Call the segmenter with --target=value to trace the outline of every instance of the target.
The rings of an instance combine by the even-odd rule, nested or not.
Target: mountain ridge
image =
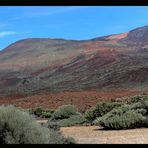
[[[38,92],[45,90],[51,92],[71,91],[96,90],[129,89],[135,89],[139,90],[143,89],[147,89],[148,79],[148,43],[147,45],[148,37],[148,26],[146,26],[137,28],[125,33],[109,35],[107,36],[94,38],[89,40],[68,40],[64,39],[38,38],[23,39],[12,44],[0,52],[0,95],[26,94],[30,94]]]

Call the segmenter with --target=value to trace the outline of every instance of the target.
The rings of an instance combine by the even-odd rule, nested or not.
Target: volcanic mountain
[[[42,91],[53,92],[73,91],[96,90],[120,90],[124,89],[137,90],[148,90],[148,26],[144,26],[125,33],[106,36],[102,37],[98,37],[93,39],[87,40],[67,40],[61,39],[39,38],[33,38],[21,40],[14,43],[4,49],[0,53],[0,96],[6,95],[23,94],[32,94],[37,93]]]

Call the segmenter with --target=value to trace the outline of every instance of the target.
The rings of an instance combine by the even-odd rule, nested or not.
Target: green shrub
[[[98,117],[100,117],[111,111],[112,109],[120,107],[122,104],[123,103],[117,102],[102,102],[98,104],[94,107],[92,108],[91,108],[87,111],[85,113],[85,115],[84,115],[87,120],[91,122],[97,118]]]
[[[58,132],[54,130],[49,129],[45,127],[43,127],[34,120],[28,113],[16,108],[12,106],[1,106],[0,109],[0,143],[3,144],[48,144],[52,143],[56,144],[65,143],[72,143],[72,139],[71,142],[69,139],[65,138]]]
[[[60,126],[58,122],[56,121],[52,121],[50,119],[46,125],[46,127],[48,127],[51,132],[52,138],[50,139],[50,143],[53,144],[75,144],[76,143],[74,139],[70,137],[66,137],[66,139],[62,134],[60,130]]]
[[[29,112],[34,115],[38,117],[45,118],[49,118],[53,115],[51,114],[55,111],[48,109],[44,109],[40,107],[37,108],[31,109],[30,108]]]
[[[31,114],[32,113],[37,116],[41,116],[42,115],[43,109],[39,107],[37,108],[35,108],[31,110]]]
[[[146,127],[148,127],[148,101],[146,100],[147,101],[143,101],[138,104],[141,104],[141,108],[146,110],[146,114],[145,115],[146,119],[143,126]]]
[[[48,127],[51,132],[50,131],[51,134],[52,139],[51,137],[50,142],[50,143],[57,144],[75,144],[76,143],[74,139],[70,137],[67,137],[65,138],[60,131],[60,127],[57,121],[53,121],[49,120],[46,124],[45,127]]]
[[[98,125],[105,128],[106,129],[129,129],[141,127],[144,125],[146,119],[145,114],[146,114],[146,110],[141,108],[142,109],[131,109],[131,106],[129,105],[125,105],[116,109],[113,109],[113,110],[102,117],[96,119],[94,122],[95,125]]]
[[[144,101],[148,101],[148,96],[142,95],[138,95],[140,96],[136,96],[130,97],[129,102],[130,104]]]
[[[48,128],[54,130],[59,131],[60,130],[60,126],[57,121],[54,121],[48,120],[47,125]]]
[[[70,137],[64,137],[61,133],[60,131],[51,130],[50,128],[51,133],[50,131],[51,135],[50,142],[50,144],[75,144],[76,143],[74,139]]]
[[[46,111],[41,113],[43,114],[39,117],[46,118],[50,118],[51,117],[53,112],[51,111]]]
[[[51,119],[52,120],[59,120],[67,118],[71,117],[70,116],[79,114],[76,107],[72,105],[64,105],[60,107],[52,114]]]
[[[41,143],[49,143],[49,137],[50,139],[49,131],[47,128],[41,127],[42,126],[38,124],[25,112],[23,112],[18,109],[14,108],[16,107],[10,106],[6,107],[2,106],[1,108],[0,106],[0,143],[9,144],[9,143],[14,144],[25,144],[30,143],[28,144]]]
[[[60,127],[65,127],[77,125],[81,125],[86,122],[85,118],[81,115],[73,115],[68,118],[60,120],[58,123]]]
[[[148,101],[143,100],[143,101],[138,102],[131,104],[130,105],[129,109],[135,110],[138,109],[145,109],[146,111],[146,116],[148,116]]]

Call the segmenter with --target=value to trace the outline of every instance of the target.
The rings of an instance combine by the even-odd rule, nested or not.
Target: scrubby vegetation
[[[22,111],[19,109],[12,106],[1,106],[0,109],[0,143],[5,144],[60,144],[75,143],[73,142],[75,141],[70,138],[68,138],[68,139],[62,136],[61,133],[55,130],[50,128],[44,127],[39,124],[26,112]]]
[[[45,127],[49,128],[50,130],[51,131],[52,131],[54,136],[52,137],[52,141],[56,142],[52,144],[72,144],[76,143],[74,139],[70,137],[67,137],[65,138],[60,131],[60,126],[58,122],[49,120],[45,125]],[[58,135],[61,135],[59,136],[58,137],[57,139],[57,134]]]
[[[83,125],[86,121],[86,119],[81,115],[73,115],[68,118],[61,120],[58,122],[61,127],[65,127],[77,125]]]
[[[59,124],[55,121],[48,120],[47,124],[44,125],[46,126],[50,129],[58,131],[60,130],[60,128]]]
[[[76,143],[74,139],[70,137],[67,137],[65,138],[60,131],[60,127],[58,123],[55,121],[48,121],[48,123],[44,125],[46,126],[44,127],[48,127],[51,132],[52,137],[51,138],[51,142],[49,143],[54,144],[75,144]]]
[[[58,108],[57,110],[53,111],[49,110],[50,112],[48,124],[48,127],[51,127],[56,130],[56,129],[60,129],[60,127],[74,126],[77,125],[94,124],[102,127],[106,129],[126,129],[142,127],[148,127],[148,96],[144,95],[138,95],[140,96],[129,97],[124,101],[118,101],[102,102],[98,103],[95,107],[93,107],[88,110],[83,114],[80,113],[75,106],[71,105],[64,105]],[[38,108],[32,112],[36,115],[40,116],[44,113],[43,109]]]
[[[146,95],[139,95],[135,96],[129,97],[126,99],[126,103],[128,104],[131,104],[139,102],[148,101],[148,96]]]
[[[111,111],[113,109],[118,107],[122,105],[122,103],[120,102],[100,102],[102,103],[98,103],[95,107],[90,108],[89,110],[85,112],[85,118],[90,122],[94,121],[97,117],[100,117]]]
[[[34,115],[38,117],[45,118],[50,118],[54,112],[54,110],[49,109],[45,109],[41,107],[37,107],[37,108],[30,109],[29,112],[29,113]]]
[[[127,111],[126,109],[126,111],[122,108],[117,108],[119,109],[115,109],[108,113],[102,117],[98,118],[94,121],[95,124],[103,127],[106,129],[126,129],[142,127],[144,122],[146,118],[143,114],[145,114],[145,110],[144,109],[130,110],[129,110],[130,108],[129,107]]]
[[[75,106],[71,105],[64,105],[60,107],[52,114],[51,119],[54,120],[59,120],[63,119],[68,118],[73,115],[78,115],[79,114],[77,108]]]
[[[80,112],[78,112],[77,108],[75,106],[71,105],[64,105],[60,107],[54,112],[49,120],[49,123],[54,121],[55,122],[57,123],[59,127],[71,126],[76,125],[81,125],[86,122],[86,120]]]
[[[103,127],[107,129],[128,129],[142,127],[148,127],[148,97],[146,96],[134,96],[136,97],[131,97],[128,102],[128,103],[117,108],[114,108],[114,109],[103,116],[102,117],[98,117],[94,122],[95,124]]]
[[[105,129],[112,130],[126,129],[130,129],[144,127],[148,127],[148,96],[144,95],[136,96],[128,98],[125,102],[103,102],[99,103],[94,107],[93,107],[88,110],[83,114],[79,112],[75,106],[71,105],[64,105],[60,107],[54,111],[49,109],[45,109],[38,107],[39,108],[29,109],[30,114],[22,109],[17,108],[13,106],[0,106],[0,143],[7,144],[11,143],[12,144],[67,144],[71,144],[75,143],[74,139],[70,138],[65,138],[60,131],[60,127],[65,127],[78,125],[93,124],[100,126]],[[42,125],[38,124],[35,119],[31,116],[32,114],[36,116],[34,117],[48,118],[48,122]]]

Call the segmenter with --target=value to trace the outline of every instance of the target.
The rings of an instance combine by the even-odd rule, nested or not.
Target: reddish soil
[[[82,92],[68,92],[52,93],[48,93],[46,92],[27,97],[16,96],[14,97],[0,98],[0,105],[5,104],[13,104],[20,107],[26,108],[30,108],[37,107],[41,106],[45,108],[49,108],[54,109],[62,105],[68,104],[72,104],[76,105],[79,109],[79,111],[84,111],[92,106],[97,105],[95,104],[101,101],[108,101],[114,99],[123,99],[123,97],[129,96],[133,96],[138,95],[143,93],[139,91],[130,91],[106,92],[88,91],[84,91]],[[148,94],[148,91],[146,91],[145,94]]]

